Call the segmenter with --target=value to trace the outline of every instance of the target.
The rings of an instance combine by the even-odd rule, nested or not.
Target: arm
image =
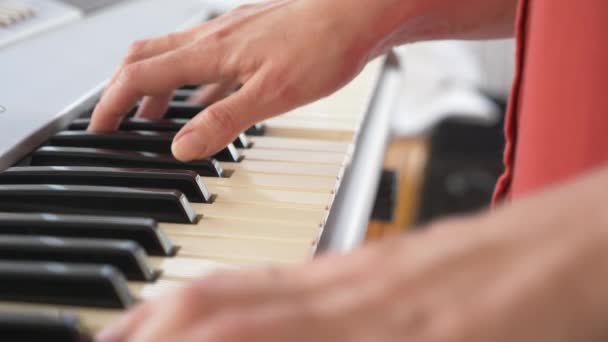
[[[577,341],[600,342],[608,340],[608,326],[604,323],[608,312],[608,192],[608,168],[569,184],[474,217],[453,219],[436,223],[428,230],[371,244],[349,255],[324,257],[306,265],[210,275],[165,298],[142,304],[116,326],[100,335],[101,341],[124,341],[178,340],[235,342],[242,341],[349,341],[502,342]]]
[[[115,130],[127,111],[143,98],[143,103],[137,115],[146,118],[160,118],[165,111],[173,90],[183,84],[215,84],[208,93],[210,98],[236,84],[243,84],[242,88],[231,96],[214,103],[188,123],[175,138],[172,150],[177,159],[189,160],[209,155],[229,143],[233,138],[252,124],[330,94],[352,79],[370,59],[396,44],[426,39],[490,37],[507,35],[511,32],[516,0],[275,0],[242,7],[223,16],[189,30],[134,43],[123,63],[112,78],[93,114],[90,129],[96,131]]]

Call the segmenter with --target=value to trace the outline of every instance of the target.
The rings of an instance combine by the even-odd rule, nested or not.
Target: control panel
[[[8,45],[36,35],[80,19],[84,13],[78,8],[60,1],[48,0],[0,0],[0,49]]]

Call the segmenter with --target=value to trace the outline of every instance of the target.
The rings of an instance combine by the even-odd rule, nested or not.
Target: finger
[[[130,332],[136,330],[138,326],[143,323],[152,312],[152,303],[144,303],[138,305],[121,318],[118,322],[100,331],[96,336],[95,340],[101,342],[115,342],[128,340],[127,339]]]
[[[192,41],[193,30],[172,33],[156,38],[148,40],[138,41],[132,44],[122,66],[133,63],[173,50],[177,49]],[[171,98],[171,92],[162,96],[152,97],[146,97],[143,101],[136,115],[137,117],[151,119],[157,119],[162,117],[166,111]],[[114,76],[109,84],[113,83]]]
[[[188,98],[187,102],[198,104],[212,104],[226,97],[229,91],[235,90],[238,84],[237,82],[233,81],[227,81],[229,82],[218,83],[205,86],[198,89]]]
[[[182,128],[175,138],[172,147],[172,152],[177,159],[184,161],[188,161],[209,156],[229,144],[239,134],[252,124],[257,121],[252,113],[260,113],[260,105],[256,100],[257,91],[253,89],[253,83],[248,83],[241,90],[210,106],[196,116]]]
[[[190,46],[165,53],[127,66],[123,68],[113,84],[109,87],[94,111],[89,129],[93,131],[102,131],[115,130],[125,115],[141,97],[146,95],[157,96],[169,93],[179,86],[186,84],[212,83],[221,79],[225,76],[219,63],[201,63],[200,50]],[[213,44],[206,44],[203,54],[211,61],[218,60],[218,50],[213,48]]]
[[[145,97],[142,101],[136,114],[136,117],[144,119],[161,119],[167,111],[168,106],[173,96],[172,92],[163,95],[152,97]]]
[[[184,31],[172,33],[155,38],[149,39],[139,40],[132,43],[129,48],[125,58],[113,74],[110,80],[106,86],[106,90],[113,84],[123,68],[128,65],[169,51],[177,49],[189,43],[193,38],[195,33],[193,29]]]
[[[246,341],[251,342],[308,341],[321,340],[326,341],[335,340],[335,337],[331,339],[317,339],[310,334],[322,335],[314,322],[308,319],[307,315],[300,314],[302,304],[299,299],[293,298],[287,303],[271,303],[254,307],[238,308],[223,312],[198,322],[182,332],[175,332],[178,341],[190,341],[211,342],[216,341],[233,342]]]
[[[221,314],[225,311],[238,310],[240,311],[268,304],[288,298],[302,298],[299,292],[298,282],[293,280],[286,268],[268,267],[262,269],[243,272],[223,272],[204,277],[168,297],[161,309],[154,310],[154,312],[144,324],[140,324],[131,334],[129,340],[137,341],[168,340],[177,336],[195,327],[204,325],[207,320]]]

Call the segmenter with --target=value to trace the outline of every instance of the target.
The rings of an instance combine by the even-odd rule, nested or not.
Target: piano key
[[[161,221],[180,223],[194,223],[198,218],[191,205],[183,194],[177,191],[115,187],[56,185],[0,185],[0,211],[17,212],[47,212],[65,214],[103,215],[136,217],[149,216]]]
[[[177,250],[154,219],[145,218],[101,216],[67,215],[62,215],[43,213],[0,213],[0,235],[14,235],[18,234],[26,236],[39,235],[62,237],[130,240],[138,243],[149,255],[162,256],[174,256]]]
[[[110,265],[121,271],[128,280],[152,282],[157,279],[160,273],[148,264],[146,252],[137,244],[131,241],[122,240],[61,238],[46,236],[17,236],[3,235],[0,241],[0,261],[25,261],[54,262],[78,264],[101,264]]]
[[[105,308],[93,307],[57,305],[37,303],[37,304],[21,302],[4,302],[0,301],[0,310],[7,312],[14,312],[15,314],[30,315],[43,315],[59,319],[68,316],[78,317],[84,329],[94,332],[106,327],[112,323],[116,323],[125,312],[120,309]],[[46,341],[46,339],[42,339],[37,341]]]
[[[261,123],[257,123],[246,130],[245,134],[247,135],[254,136],[261,136],[265,135],[266,131],[266,127],[265,124]]]
[[[276,241],[260,239],[255,240],[223,238],[213,238],[190,235],[176,235],[171,238],[177,244],[181,246],[179,257],[210,258],[219,261],[246,260],[250,261],[255,260],[264,262],[273,261],[278,261],[294,263],[306,261],[310,259],[314,252],[314,245],[309,241],[295,241],[285,240],[280,243]]]
[[[220,163],[221,167],[237,172],[247,172],[271,174],[292,175],[330,177],[341,177],[344,168],[340,165],[332,164],[321,164],[294,162],[285,162],[250,160],[246,159],[239,163]]]
[[[0,335],[4,341],[53,341],[76,342],[83,342],[94,341],[76,315],[48,315],[37,313],[32,313],[0,312]]]
[[[161,270],[163,278],[191,279],[218,269],[235,268],[228,265],[202,259],[175,258],[159,258],[149,259],[139,245],[131,241],[115,240],[60,238],[49,236],[30,236],[8,235],[1,234],[0,243],[0,260],[61,262],[68,263],[106,264],[114,266],[124,274],[129,280],[150,282],[156,280],[160,273],[156,270]],[[157,267],[152,267],[151,260]]]
[[[74,131],[63,131],[50,138],[47,144],[51,146],[74,147],[94,148],[118,150],[124,150],[150,152],[166,154],[171,154],[171,147],[175,134],[171,132],[137,131],[104,132]],[[229,145],[213,156],[220,161],[233,162],[238,162],[242,159],[239,153],[233,145]]]
[[[181,286],[181,282],[174,280],[159,279],[154,283],[150,284],[141,282],[129,282],[128,286],[130,290],[134,295],[137,299],[145,300],[149,299],[156,298],[166,293],[176,289]]]
[[[91,185],[148,188],[179,190],[192,202],[211,202],[212,198],[211,194],[196,172],[185,170],[166,170],[90,167],[36,166],[28,167],[12,167],[0,173],[0,184],[50,184],[73,185]]]
[[[223,177],[223,170],[215,159],[204,159],[183,163],[175,159],[172,155],[166,154],[160,154],[149,152],[139,152],[102,149],[69,147],[56,147],[46,146],[38,149],[31,156],[30,164],[33,166],[88,166],[142,168],[157,169],[167,169],[190,170],[196,172],[202,176],[219,177]]]
[[[173,101],[178,102],[184,102],[188,100],[195,92],[194,90],[186,89],[178,89],[174,91],[173,97]]]
[[[190,280],[199,278],[219,270],[234,270],[239,268],[237,266],[206,259],[198,258],[189,258],[185,257],[167,258],[150,257],[148,262],[158,269],[162,269],[162,277],[177,280]]]
[[[234,141],[233,140],[233,145],[238,148],[244,149],[248,149],[252,147],[253,144],[243,132],[241,135],[240,133]]]
[[[82,307],[61,305],[43,304],[38,304],[18,302],[4,302],[0,301],[0,310],[6,312],[11,312],[16,314],[37,316],[42,315],[60,319],[67,316],[75,317],[79,318],[84,329],[94,332],[108,326],[109,324],[114,323],[120,318],[124,311],[120,309],[114,309],[94,307]],[[45,341],[45,339],[41,339],[36,341]]]
[[[5,311],[27,314],[43,314],[58,317],[69,315],[77,315],[82,321],[84,326],[92,331],[96,331],[113,323],[122,317],[125,308],[106,307],[89,305],[76,306],[76,304],[65,305],[63,304],[48,304],[43,301],[38,301],[34,304],[23,301],[0,301],[0,310]],[[151,298],[159,296],[168,290],[174,289],[180,284],[173,282],[159,282],[160,286],[145,285],[137,284],[128,284],[128,287],[133,297],[142,298]]]
[[[226,162],[237,163],[242,161],[243,157],[233,144],[231,143],[213,156],[216,159],[221,162]]]
[[[330,122],[343,122],[358,125],[362,122],[363,117],[358,115],[353,115],[350,113],[348,108],[342,108],[341,110],[332,112],[330,111],[318,111],[312,108],[298,108],[290,112],[283,114],[282,117],[290,119],[299,120],[309,120],[311,121],[318,120]]]
[[[46,145],[53,146],[80,147],[121,150],[144,151],[160,153],[171,153],[171,146],[174,135],[174,133],[141,131],[117,132],[100,132],[78,131],[62,131],[51,137]]]
[[[347,154],[351,154],[353,146],[350,142],[332,141],[325,140],[305,139],[290,138],[267,136],[263,136],[261,137],[249,137],[253,144],[254,143],[256,148],[268,149],[291,150],[316,151],[327,152],[338,152]]]
[[[118,130],[125,131],[146,131],[169,132],[177,132],[189,121],[186,119],[167,119],[155,120],[136,118],[126,118],[121,123]],[[84,118],[74,120],[68,127],[68,130],[81,131],[86,130],[90,123],[90,119]]]
[[[279,244],[282,240],[307,241],[311,243],[317,241],[321,232],[318,225],[297,223],[287,224],[283,222],[260,222],[248,220],[245,218],[233,218],[211,217],[205,216],[195,225],[162,223],[162,229],[167,235],[172,236],[178,235],[203,236],[218,238],[246,239],[253,240],[262,239],[275,241]]]
[[[318,209],[327,209],[332,199],[331,193],[306,192],[302,191],[287,191],[271,189],[250,189],[234,188],[230,186],[214,186],[212,189],[217,196],[217,203],[248,203],[258,205],[268,205],[276,207],[311,208]]]
[[[235,188],[251,188],[255,189],[260,188],[267,189],[288,190],[314,192],[329,193],[333,193],[337,185],[337,180],[335,176],[320,177],[316,176],[284,175],[247,172],[236,171],[232,174],[230,178],[224,178],[202,177],[204,183],[210,186],[229,186]]]
[[[233,219],[244,218],[248,220],[262,222],[275,222],[287,224],[305,224],[310,226],[319,227],[324,223],[327,215],[327,211],[323,209],[305,208],[295,208],[287,206],[268,206],[256,205],[253,203],[242,203],[218,202],[213,204],[203,204],[197,203],[192,205],[195,210],[200,213],[204,212],[206,216],[212,217]]]
[[[204,110],[207,107],[204,105],[196,104],[185,102],[178,102],[172,101],[169,105],[168,109],[164,116],[165,118],[174,119],[178,118],[179,119],[190,119],[192,118]]]
[[[335,122],[303,120],[280,118],[275,117],[265,122],[267,136],[278,136],[286,138],[298,138],[350,142],[354,140],[358,125],[341,122]]]
[[[126,281],[122,274],[114,267],[106,265],[91,265],[59,263],[29,262],[10,262],[0,261],[0,301],[41,303],[52,304],[127,309],[136,302],[129,289]]]
[[[343,165],[346,160],[346,154],[339,152],[304,151],[290,151],[274,149],[264,149],[257,147],[253,149],[241,150],[242,155],[249,160],[281,161],[288,162],[316,163],[321,164],[328,164]]]
[[[144,131],[167,132],[177,132],[189,121],[186,119],[168,119],[154,120],[135,118],[126,118],[121,123],[119,129],[121,131]],[[68,130],[79,131],[86,130],[90,123],[90,119],[85,119],[81,118],[75,120],[68,126]],[[252,144],[245,134],[241,134],[234,140],[233,144],[238,148],[250,148]]]
[[[200,85],[183,85],[185,86],[181,86],[178,90],[194,91],[200,88]]]

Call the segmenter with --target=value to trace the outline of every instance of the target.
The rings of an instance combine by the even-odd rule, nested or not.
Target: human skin
[[[608,258],[607,215],[605,210],[608,169],[603,169],[560,187],[506,205],[491,212],[438,222],[422,231],[368,245],[346,255],[326,256],[302,265],[220,273],[198,280],[164,297],[141,304],[98,336],[101,341],[363,341],[468,342],[607,341],[608,332],[604,322],[608,309]],[[135,43],[110,82],[92,120],[91,131],[114,130],[126,112],[141,98],[144,102],[139,117],[160,118],[173,89],[183,84],[214,84],[193,101],[220,99],[186,125],[172,145],[176,158],[187,160],[207,156],[231,141],[234,136],[253,123],[330,94],[353,78],[369,60],[397,44],[440,38],[486,38],[512,35],[515,7],[515,0],[367,0],[282,0],[247,6],[187,31]],[[240,84],[244,86],[225,99],[222,94]]]
[[[143,103],[137,115],[144,118],[161,118],[174,89],[185,84],[212,84],[215,89],[193,99],[202,102],[207,97],[217,99],[219,94],[237,84],[243,85],[239,91],[211,105],[188,123],[176,136],[172,149],[176,158],[185,161],[208,156],[226,145],[252,124],[331,94],[356,76],[367,62],[397,44],[440,38],[486,38],[512,36],[516,0],[463,0],[457,1],[435,0],[275,0],[241,7],[225,15],[188,30],[134,43],[121,65],[113,76],[93,114],[89,129],[93,131],[110,131],[116,129],[124,115],[141,99]]]
[[[605,209],[608,167],[579,180],[472,217],[447,219],[433,224],[426,230],[369,244],[350,254],[325,256],[308,264],[288,267],[278,266],[254,270],[222,272],[198,280],[166,296],[139,305],[119,322],[100,334],[100,341],[211,341],[234,342],[324,341],[501,342],[534,342],[607,341],[608,333],[605,318],[608,313],[608,213]]]

